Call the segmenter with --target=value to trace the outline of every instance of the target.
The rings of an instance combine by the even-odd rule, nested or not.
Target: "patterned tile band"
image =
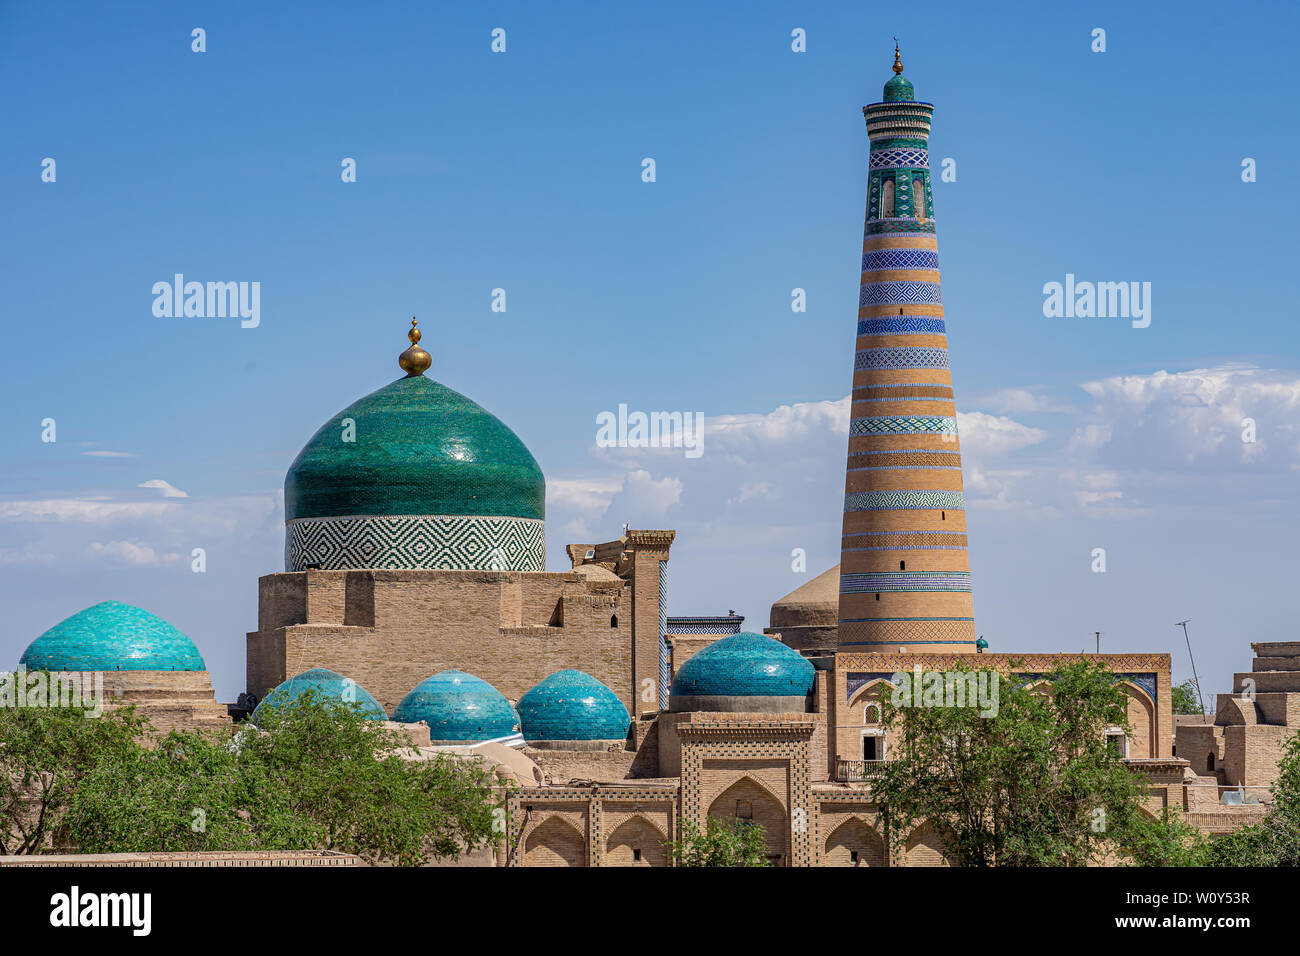
[[[326,570],[359,569],[437,569],[545,571],[545,524],[543,520],[490,516],[435,515],[402,515],[377,517],[363,516],[305,518],[286,521],[285,570],[302,571],[312,564]]]
[[[934,216],[925,220],[919,220],[912,218],[891,218],[877,219],[866,223],[864,229],[864,236],[871,236],[893,234],[935,233]]]
[[[886,572],[842,574],[840,593],[889,592],[947,592],[971,590],[970,572],[946,571],[925,572]]]
[[[872,385],[855,387],[852,393],[852,401],[880,399],[885,400],[894,400],[916,398],[934,398],[951,401],[954,396],[952,388],[948,386],[929,384],[903,384],[893,385],[885,383],[877,383]]]
[[[898,316],[894,317],[867,319],[859,320],[857,330],[858,336],[871,335],[895,335],[918,334],[946,335],[944,319],[937,317],[915,316]]]
[[[900,248],[869,249],[863,253],[861,272],[870,272],[894,269],[920,269],[935,270],[939,269],[937,251],[932,249]]]
[[[934,434],[953,435],[957,434],[957,422],[954,417],[936,416],[877,416],[851,419],[850,436],[886,435],[899,434]]]
[[[965,532],[869,532],[865,533],[843,535],[843,551],[895,551],[918,550],[967,550],[967,537]]]
[[[667,708],[670,684],[670,671],[667,636],[667,608],[668,604],[667,591],[667,577],[668,561],[664,560],[659,563],[660,576],[659,581],[659,665],[658,669],[659,683],[658,691],[659,707],[663,709]]]
[[[854,371],[885,369],[949,369],[949,356],[946,348],[914,346],[866,349],[856,352]]]
[[[943,490],[894,490],[890,491],[852,492],[845,494],[845,512],[885,510],[924,509],[964,510],[964,495],[961,491]]]
[[[859,307],[874,305],[905,304],[928,304],[937,305],[942,303],[941,287],[939,282],[899,281],[895,282],[871,282],[862,284],[860,290]]]
[[[869,155],[869,169],[896,168],[901,167],[929,169],[929,159],[928,148],[882,148],[871,151]]]

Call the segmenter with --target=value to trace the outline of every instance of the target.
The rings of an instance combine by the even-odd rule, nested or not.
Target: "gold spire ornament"
[[[417,319],[413,316],[408,338],[412,345],[399,356],[399,365],[406,372],[408,377],[420,376],[431,367],[432,361],[431,355],[417,344],[423,336],[418,327]]]
[[[895,60],[893,66],[893,72],[897,75],[902,74],[904,69],[901,61],[899,48],[897,38],[895,38],[896,42],[895,53]]]

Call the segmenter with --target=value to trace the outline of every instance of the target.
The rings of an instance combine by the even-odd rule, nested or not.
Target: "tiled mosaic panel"
[[[941,490],[913,490],[909,491],[886,491],[854,492],[845,494],[845,511],[924,509],[964,510],[964,495],[961,491]]]
[[[315,563],[325,570],[362,569],[437,569],[545,571],[544,520],[488,516],[428,515],[372,517],[364,516],[295,519],[286,523],[285,570],[300,571]]]
[[[863,307],[877,305],[905,304],[922,304],[937,305],[942,303],[941,284],[934,282],[901,281],[903,282],[872,282],[861,284],[859,306]]]
[[[842,574],[840,593],[895,592],[950,592],[971,590],[971,572],[945,571],[924,572],[879,572]]]
[[[859,436],[907,434],[929,434],[956,435],[957,421],[955,417],[937,416],[876,416],[851,419],[850,436]]]
[[[864,349],[855,353],[854,372],[883,369],[949,369],[949,356],[946,348],[917,346],[901,347]]]
[[[857,335],[912,335],[917,334],[946,335],[945,321],[938,317],[920,316],[899,316],[893,317],[858,320]]]
[[[932,249],[891,248],[870,250],[864,252],[862,260],[862,272],[869,272],[890,269],[926,269],[935,270],[939,269],[937,251]]]
[[[929,165],[929,153],[927,148],[885,148],[871,151],[869,155],[869,170],[879,169],[906,167],[928,169]]]

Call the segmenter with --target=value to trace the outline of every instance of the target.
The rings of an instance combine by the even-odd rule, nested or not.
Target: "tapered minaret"
[[[975,652],[975,641],[961,466],[939,275],[928,144],[933,105],[916,101],[896,48],[894,75],[884,86],[883,101],[863,108],[870,143],[868,192],[854,366],[842,544],[838,639],[841,650],[888,652]]]

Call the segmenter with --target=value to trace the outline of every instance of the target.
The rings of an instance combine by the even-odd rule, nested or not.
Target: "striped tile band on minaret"
[[[894,76],[884,85],[883,101],[863,108],[870,141],[868,199],[864,235],[844,510],[839,608],[839,646],[843,649],[928,652],[972,652],[976,651],[960,456],[939,276],[928,148],[932,104],[917,102],[896,50]]]

